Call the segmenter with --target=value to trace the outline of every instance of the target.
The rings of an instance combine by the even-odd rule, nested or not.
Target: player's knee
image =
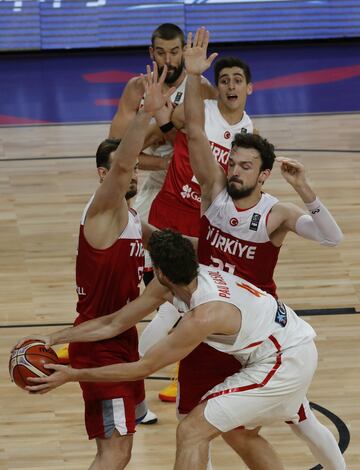
[[[258,427],[253,429],[237,428],[230,431],[222,434],[223,439],[231,446],[240,449],[247,449],[250,440],[260,438],[259,433],[261,428]]]
[[[116,450],[102,452],[98,450],[96,459],[99,464],[99,468],[109,470],[122,470],[126,467],[130,460],[131,456],[131,449],[123,449],[120,451],[114,451]]]
[[[102,440],[98,445],[97,454],[96,459],[99,464],[99,468],[109,470],[123,470],[129,462],[131,458],[132,442],[132,436],[125,436],[119,437],[116,432],[112,437],[113,438]]]
[[[195,420],[191,415],[188,415],[179,422],[177,429],[177,445],[182,446],[190,447],[191,446],[198,446],[202,441],[206,440],[205,436],[202,436],[201,432],[196,425]]]

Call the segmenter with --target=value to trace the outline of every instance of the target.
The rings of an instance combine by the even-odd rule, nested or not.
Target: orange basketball
[[[12,351],[9,362],[9,372],[12,381],[16,383],[19,387],[24,389],[28,385],[32,384],[26,380],[29,377],[42,377],[52,374],[51,370],[44,368],[44,365],[48,363],[58,363],[59,360],[55,351],[52,348],[46,349],[43,342],[29,340],[19,348]]]

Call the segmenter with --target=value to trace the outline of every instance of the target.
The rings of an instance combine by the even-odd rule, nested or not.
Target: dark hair
[[[214,68],[214,75],[216,87],[218,85],[219,77],[221,70],[225,68],[239,67],[243,70],[245,75],[246,83],[250,83],[252,78],[250,68],[247,63],[236,57],[226,57],[218,59],[215,63]]]
[[[262,162],[260,170],[272,169],[274,161],[276,157],[274,150],[274,146],[264,138],[257,134],[247,133],[236,133],[231,145],[232,150],[234,147],[247,148],[253,148],[257,150],[260,154]]]
[[[121,140],[119,139],[105,139],[105,140],[101,142],[97,150],[96,155],[96,164],[97,168],[102,167],[106,168],[110,171],[110,163],[109,158],[111,153],[116,150],[119,145]]]
[[[164,23],[157,27],[152,34],[151,41],[152,46],[154,46],[155,39],[158,38],[165,40],[171,40],[175,39],[179,37],[183,48],[185,45],[185,40],[184,33],[181,28],[174,24],[170,23]]]
[[[153,232],[148,243],[148,248],[154,267],[160,268],[163,274],[174,284],[185,285],[189,284],[198,274],[198,263],[194,247],[189,239],[185,238],[179,233],[170,229]]]

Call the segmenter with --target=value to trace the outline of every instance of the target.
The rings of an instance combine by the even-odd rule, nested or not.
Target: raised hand
[[[188,33],[186,46],[184,54],[186,72],[189,74],[200,75],[209,68],[214,60],[218,54],[214,53],[207,57],[207,51],[209,40],[209,32],[203,26],[196,31],[195,36],[192,42],[192,32]]]
[[[44,367],[55,371],[52,374],[44,377],[28,378],[29,385],[25,389],[31,393],[42,394],[46,393],[64,384],[73,380],[71,374],[72,368],[67,366],[56,364],[45,364]]]
[[[153,62],[153,73],[149,65],[146,66],[147,71],[146,75],[141,75],[145,91],[144,106],[143,110],[151,114],[155,114],[155,112],[163,107],[168,101],[171,95],[175,90],[175,86],[165,91],[164,90],[164,84],[167,73],[167,66],[165,65],[163,69],[162,73],[160,77],[158,77],[158,68],[156,62]]]
[[[300,187],[306,184],[305,170],[304,165],[297,160],[283,157],[277,157],[276,162],[280,163],[281,173],[285,180],[295,188]]]

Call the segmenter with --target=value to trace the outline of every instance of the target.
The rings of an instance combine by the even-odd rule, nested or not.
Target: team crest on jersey
[[[230,221],[230,225],[233,227],[237,226],[238,224],[239,223],[237,218],[231,218]]]
[[[242,128],[241,129],[240,133],[242,134],[246,134],[247,133],[247,129],[244,127]]]
[[[287,315],[286,308],[283,303],[278,301],[278,308],[275,317],[275,322],[282,326],[283,327],[285,327],[287,323]]]
[[[250,224],[249,229],[253,231],[257,231],[258,230],[258,226],[261,218],[261,215],[257,213],[254,213],[251,220]]]
[[[230,130],[229,132],[228,130],[224,132],[224,138],[226,139],[230,139],[231,135]]]

